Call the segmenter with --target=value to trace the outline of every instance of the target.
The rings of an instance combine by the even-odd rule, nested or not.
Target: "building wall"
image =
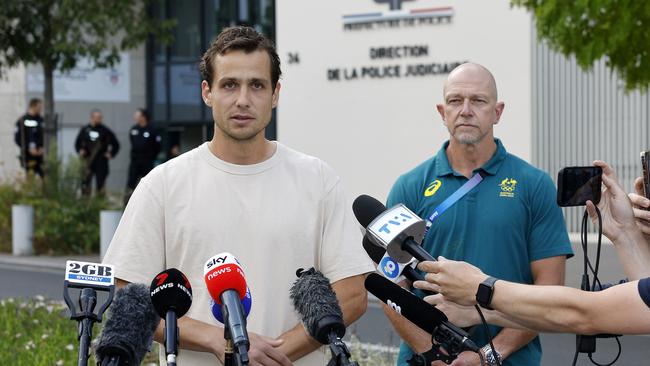
[[[19,150],[14,141],[15,123],[18,118],[26,111],[27,101],[25,98],[25,68],[21,66],[6,71],[3,78],[0,79],[0,180],[11,179],[19,171],[20,167],[18,158]]]
[[[634,178],[641,176],[640,151],[650,149],[650,95],[636,91],[626,93],[621,79],[607,67],[604,60],[597,61],[592,69],[586,72],[579,68],[573,58],[567,58],[553,51],[543,42],[535,43],[533,50],[533,132],[532,136],[533,150],[533,162],[556,179],[559,169],[568,166],[590,166],[595,159],[605,160],[613,166],[625,191],[633,191]],[[572,207],[564,210],[569,231],[579,232],[584,209]]]
[[[396,178],[434,154],[449,136],[434,106],[442,100],[442,89],[446,74],[417,77],[373,78],[368,77],[351,80],[328,80],[328,70],[370,67],[400,65],[402,72],[407,65],[472,61],[482,64],[492,71],[497,81],[500,100],[505,101],[505,112],[494,133],[504,141],[508,150],[527,160],[531,157],[531,16],[522,10],[511,9],[509,1],[437,0],[420,0],[401,3],[404,11],[427,8],[453,7],[451,23],[391,27],[357,30],[344,30],[343,15],[388,11],[388,5],[369,0],[352,1],[342,0],[322,1],[278,0],[276,4],[276,24],[277,44],[282,61],[284,74],[278,111],[278,140],[292,147],[319,157],[329,163],[340,174],[351,198],[363,193],[384,199]],[[388,59],[371,59],[370,48],[419,45],[428,47],[426,56]]]

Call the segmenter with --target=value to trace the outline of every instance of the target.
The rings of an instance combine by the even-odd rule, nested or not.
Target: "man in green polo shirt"
[[[442,255],[450,259],[466,261],[497,277],[516,282],[541,285],[560,285],[564,283],[565,261],[572,251],[561,210],[555,203],[556,190],[551,178],[544,172],[508,153],[499,139],[494,138],[493,126],[498,123],[504,108],[504,102],[498,102],[496,84],[492,74],[482,65],[467,63],[459,66],[450,73],[443,89],[444,102],[436,106],[451,136],[436,155],[399,178],[389,194],[387,206],[403,203],[422,218],[429,218],[436,209],[441,212],[434,220],[422,245],[435,257]],[[541,346],[536,333],[512,329],[491,327],[496,354],[483,347],[489,365],[494,364],[497,357],[502,359],[502,365],[517,366],[539,366],[541,359]],[[420,353],[431,349],[431,336],[385,307],[385,312],[404,341],[401,347],[398,365],[407,365],[406,361],[412,356],[412,348]],[[482,181],[445,210],[438,205],[455,192],[472,177],[479,173],[483,176]],[[458,366],[465,365],[480,366],[478,354],[464,351],[451,365]],[[480,347],[488,344],[482,327],[477,327],[472,337]],[[439,360],[432,365],[445,365]],[[410,287],[410,283],[404,282],[403,287]]]

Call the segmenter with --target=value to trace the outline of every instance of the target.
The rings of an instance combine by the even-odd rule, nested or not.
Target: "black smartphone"
[[[644,186],[644,195],[646,198],[650,198],[650,150],[648,151],[642,151],[640,154],[642,169],[642,174]],[[646,210],[650,210],[650,208],[646,208]]]
[[[592,201],[595,205],[599,203],[601,196],[602,172],[601,167],[588,166],[584,167],[564,167],[558,174],[558,183],[557,202],[560,207],[580,206],[584,206],[588,200]]]

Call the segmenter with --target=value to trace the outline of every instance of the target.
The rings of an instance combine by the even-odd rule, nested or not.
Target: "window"
[[[174,40],[166,46],[153,39],[149,43],[147,60],[148,64],[148,107],[152,111],[154,120],[161,125],[212,125],[211,111],[202,103],[200,92],[200,75],[198,69],[199,59],[216,35],[225,27],[236,25],[249,25],[273,39],[275,35],[274,18],[275,0],[185,0],[163,0],[152,6],[150,14],[159,19],[176,19],[177,25],[173,32]],[[267,130],[267,137],[276,138],[275,115]]]

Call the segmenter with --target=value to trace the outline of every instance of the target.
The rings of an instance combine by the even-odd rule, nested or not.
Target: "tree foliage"
[[[160,42],[168,42],[171,37],[171,29],[175,24],[174,20],[158,21],[148,16],[147,11],[150,4],[156,0],[4,0],[0,6],[0,76],[3,69],[21,64],[40,64],[43,68],[44,80],[45,122],[45,143],[46,151],[55,142],[57,126],[54,110],[53,74],[55,70],[65,72],[75,67],[79,59],[87,58],[99,67],[111,67],[121,60],[118,52],[135,48],[151,35],[155,35]]]
[[[625,82],[627,90],[637,89],[647,90],[650,83],[650,24],[650,1],[633,0],[512,0],[512,5],[524,7],[534,14],[539,38],[547,41],[551,48],[567,56],[573,55],[581,69],[590,70],[596,60],[603,58],[610,69],[618,73]]]
[[[77,61],[83,58],[89,58],[100,67],[112,66],[119,61],[119,51],[135,48],[153,34],[163,40],[169,39],[169,32],[174,23],[169,21],[159,22],[147,15],[147,7],[152,0],[22,0],[18,1],[5,1],[0,8],[0,67],[14,66],[20,63],[51,64],[55,70],[66,71],[75,67]]]

